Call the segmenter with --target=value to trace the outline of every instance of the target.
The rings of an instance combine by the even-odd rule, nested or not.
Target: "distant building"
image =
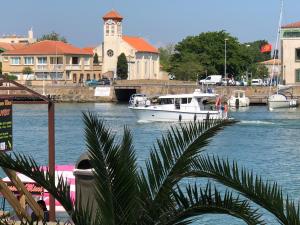
[[[123,29],[122,25],[123,17],[117,12],[113,10],[109,12],[103,16],[104,25],[103,23],[103,43],[95,49],[102,64],[102,68],[103,76],[113,76],[114,78],[118,77],[116,73],[118,56],[123,52],[127,58],[128,64],[128,80],[143,79],[162,79],[160,75],[160,71],[159,54],[158,49],[156,48],[140,37],[127,36],[123,35]]]
[[[34,37],[33,31],[34,30],[30,29],[27,36],[23,36],[14,34],[10,35],[4,35],[1,37],[0,38],[0,42],[7,43],[16,44],[20,43],[25,44],[30,44],[36,42],[36,39]]]
[[[260,65],[264,65],[268,70],[268,76],[271,77],[272,77],[273,74],[273,77],[276,77],[281,75],[281,60],[277,59],[272,59],[270,60],[264,61],[259,63]]]
[[[24,44],[19,44],[21,43],[15,44],[0,42],[0,62],[2,62],[2,53],[4,52],[13,50],[22,48],[26,45]]]
[[[82,83],[86,80],[93,79],[97,79],[101,78],[101,69],[99,65],[93,65],[93,53],[92,49],[82,49],[60,41],[40,41],[26,46],[22,48],[8,51],[2,53],[3,61],[2,70],[4,74],[16,75],[19,80],[41,80],[74,83]],[[24,67],[30,67],[34,73],[31,74],[22,74]]]
[[[300,84],[300,21],[298,22],[289,24],[282,26],[281,33],[281,48],[282,52],[281,56],[282,66],[282,72],[283,80],[285,80],[286,84]]]

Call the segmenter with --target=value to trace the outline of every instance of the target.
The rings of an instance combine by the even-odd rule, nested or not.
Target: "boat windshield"
[[[158,101],[160,105],[170,104],[174,104],[174,98],[160,98]]]
[[[201,110],[216,110],[215,107],[215,99],[211,98],[197,98],[198,103]]]

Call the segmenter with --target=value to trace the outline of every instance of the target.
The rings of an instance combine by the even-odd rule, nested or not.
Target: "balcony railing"
[[[48,65],[36,65],[35,70],[38,71],[48,71]]]
[[[50,65],[50,70],[53,71],[63,71],[64,69],[64,65],[62,64],[52,64],[54,65]]]
[[[65,69],[66,67],[66,70],[81,70],[81,65],[66,65]]]

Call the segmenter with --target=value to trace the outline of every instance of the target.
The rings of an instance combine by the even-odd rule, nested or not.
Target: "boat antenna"
[[[279,57],[279,53],[278,49],[279,45],[279,41],[281,32],[282,21],[284,5],[284,0],[281,0],[281,4],[280,15],[279,19],[277,35],[275,47],[273,57],[273,61],[271,77],[273,80],[274,74],[276,61],[276,57]],[[277,95],[278,93],[278,88],[279,74],[277,74],[276,81],[277,91]],[[271,90],[272,83],[272,79],[271,81],[270,90]],[[278,63],[279,65],[279,62]]]

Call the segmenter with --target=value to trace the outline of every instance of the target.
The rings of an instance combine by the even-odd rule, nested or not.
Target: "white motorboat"
[[[232,93],[234,94],[229,98],[228,103],[229,106],[232,107],[237,107],[235,108],[244,107],[248,107],[250,103],[250,101],[248,97],[246,97],[245,92],[246,91],[240,90],[236,90]]]
[[[199,120],[201,121],[207,118],[214,119],[223,119],[227,118],[227,107],[221,107],[221,100],[216,93],[203,93],[200,89],[196,89],[194,93],[190,94],[185,94],[167,95],[158,97],[157,104],[151,103],[149,99],[144,95],[138,95],[136,94],[132,96],[129,102],[129,107],[136,115],[139,121],[194,121]]]
[[[270,110],[272,110],[278,108],[284,108],[297,107],[298,103],[297,99],[296,99],[292,97],[289,99],[282,93],[277,93],[270,96],[269,95],[268,102],[268,106]]]

